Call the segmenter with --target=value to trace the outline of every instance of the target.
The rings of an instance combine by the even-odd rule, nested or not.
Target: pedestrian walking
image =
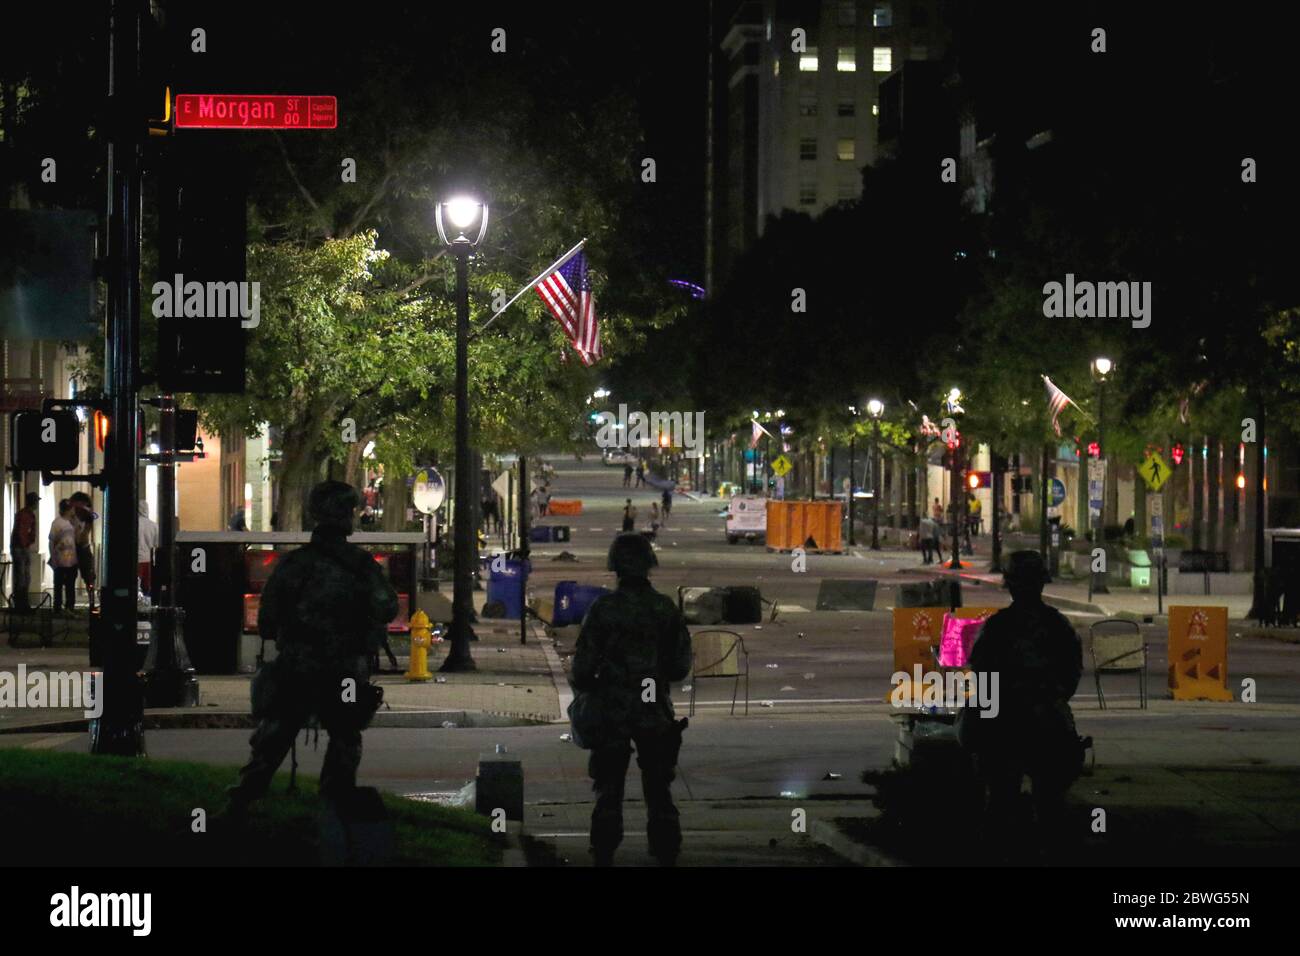
[[[13,570],[13,584],[11,592],[11,607],[20,612],[30,611],[31,578],[36,556],[37,528],[37,512],[39,505],[39,494],[29,491],[25,497],[25,505],[16,513],[10,541],[10,548]]]
[[[629,488],[633,474],[633,468],[630,463],[625,463],[623,469],[623,488]]]
[[[662,502],[662,518],[664,527],[666,527],[668,519],[671,513],[673,501],[672,489],[667,489],[662,492],[661,500]]]
[[[675,865],[682,841],[678,811],[670,791],[688,719],[677,720],[670,695],[671,684],[689,675],[692,661],[690,633],[674,601],[656,591],[649,582],[650,569],[658,564],[649,541],[641,535],[619,534],[610,548],[607,567],[618,576],[617,590],[597,599],[587,612],[576,646],[570,681],[576,694],[570,713],[577,738],[591,753],[588,768],[596,798],[590,829],[591,852],[596,866],[610,866],[623,837],[623,801],[626,776],[634,746],[641,771],[649,851],[661,865]]]
[[[918,537],[923,559],[923,564],[931,564],[936,556],[942,561],[939,536],[940,532],[938,524],[929,515],[921,518],[918,528]]]
[[[636,479],[635,486],[637,489],[645,484],[645,467],[643,462],[638,461],[635,470]]]
[[[73,521],[75,509],[71,501],[64,499],[59,502],[59,515],[52,521],[48,535],[49,562],[54,574],[54,611],[59,614],[65,609],[70,612],[75,610],[76,600],[76,583],[78,568],[78,557],[76,539],[76,528]]]
[[[943,522],[944,514],[942,506],[938,497],[935,497],[932,508],[932,516],[935,521],[941,523]]]
[[[656,532],[660,526],[660,508],[658,502],[652,502],[649,514],[652,532]]]
[[[1023,834],[1019,819],[1021,783],[1025,775],[1031,779],[1040,848],[1058,838],[1066,792],[1082,771],[1083,749],[1069,704],[1082,674],[1081,639],[1062,614],[1042,601],[1042,590],[1049,573],[1038,551],[1012,552],[1004,578],[1013,603],[987,619],[972,649],[968,663],[980,686],[992,688],[992,716],[981,716],[979,710],[967,708],[959,715],[958,732],[962,745],[974,754],[977,768],[988,793],[985,838],[996,853]]]
[[[253,680],[253,713],[260,723],[250,739],[251,759],[240,771],[240,783],[229,790],[228,818],[240,819],[250,802],[263,796],[300,730],[315,718],[328,734],[328,745],[320,776],[319,793],[331,801],[343,801],[354,794],[362,749],[362,734],[383,700],[382,690],[369,682],[369,656],[382,643],[383,631],[398,611],[398,598],[382,569],[368,552],[347,542],[360,497],[350,484],[327,480],[311,490],[308,511],[315,524],[310,543],[280,559],[261,592],[257,627],[263,641],[275,640],[278,653],[273,661],[262,664]]]
[[[637,510],[630,498],[626,500],[625,508],[623,512],[622,527],[622,532],[631,532],[635,530],[635,523],[637,515]]]

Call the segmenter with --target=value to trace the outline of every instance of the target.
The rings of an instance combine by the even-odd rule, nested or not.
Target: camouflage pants
[[[647,811],[647,834],[650,853],[661,861],[674,861],[682,845],[678,810],[672,800],[671,791],[680,743],[679,735],[668,729],[663,731],[637,731],[631,738],[594,749],[589,760],[589,774],[592,778],[596,801],[591,824],[591,845],[597,855],[610,854],[621,844],[623,836],[623,802],[626,776],[634,743],[641,773],[643,793]]]
[[[240,771],[240,781],[237,790],[245,799],[254,799],[265,794],[275,773],[283,762],[298,734],[315,715],[328,736],[328,745],[319,780],[321,793],[327,795],[343,793],[355,789],[357,772],[362,756],[362,734],[354,712],[339,701],[342,676],[348,676],[362,684],[365,680],[366,669],[364,661],[359,668],[337,678],[318,678],[293,682],[276,700],[270,714],[262,720],[250,738],[252,753],[250,761]]]
[[[1027,775],[1030,779],[1039,839],[1051,842],[1059,836],[1067,792],[1079,775],[1080,765],[1076,748],[1070,740],[1047,742],[1039,741],[1023,747],[991,747],[977,752],[977,766],[988,793],[986,824],[988,836],[995,841],[1010,841],[1023,833],[1020,815],[1022,782]]]

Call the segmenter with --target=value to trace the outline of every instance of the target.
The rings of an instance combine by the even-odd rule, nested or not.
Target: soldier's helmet
[[[650,569],[658,565],[657,559],[649,540],[640,533],[631,532],[618,534],[611,545],[608,555],[608,570],[615,572],[618,577],[647,577]]]
[[[360,498],[355,489],[347,483],[332,480],[318,483],[310,493],[308,505],[309,516],[320,526],[329,526],[351,530],[354,510],[360,505]]]
[[[1013,586],[1040,590],[1049,580],[1048,570],[1039,552],[1030,550],[1022,550],[1011,553],[1004,577],[1009,587]]]

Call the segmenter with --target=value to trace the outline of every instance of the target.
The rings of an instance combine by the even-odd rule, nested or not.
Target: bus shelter
[[[261,591],[282,556],[312,540],[310,532],[183,531],[176,534],[176,604],[184,610],[184,640],[196,673],[211,675],[253,671],[260,644],[256,626]],[[426,542],[421,532],[353,532],[348,541],[372,553],[399,596],[399,614],[387,625],[390,633],[408,633],[410,617],[415,608],[420,550]]]

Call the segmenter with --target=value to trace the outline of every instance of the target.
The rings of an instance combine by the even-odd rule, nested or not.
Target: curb
[[[502,714],[485,711],[459,710],[455,711],[397,711],[377,713],[368,728],[449,729],[538,726],[554,723],[548,717]],[[257,723],[248,712],[192,710],[174,712],[144,713],[144,730],[205,729],[256,729]],[[83,717],[27,722],[11,725],[0,724],[0,734],[88,732],[90,720]],[[456,728],[442,728],[444,722],[453,722]]]
[[[1081,600],[1052,593],[1044,589],[1043,596],[1043,602],[1061,609],[1106,616],[1112,616],[1106,609],[1096,604]],[[1001,586],[979,575],[960,571],[955,573],[958,578],[971,582],[978,586],[995,587]],[[922,573],[934,576],[952,577],[954,572],[937,569],[921,569]]]
[[[905,865],[874,848],[853,840],[844,834],[831,822],[818,820],[813,822],[808,834],[813,841],[826,847],[838,855],[859,866],[868,867],[899,867]]]

